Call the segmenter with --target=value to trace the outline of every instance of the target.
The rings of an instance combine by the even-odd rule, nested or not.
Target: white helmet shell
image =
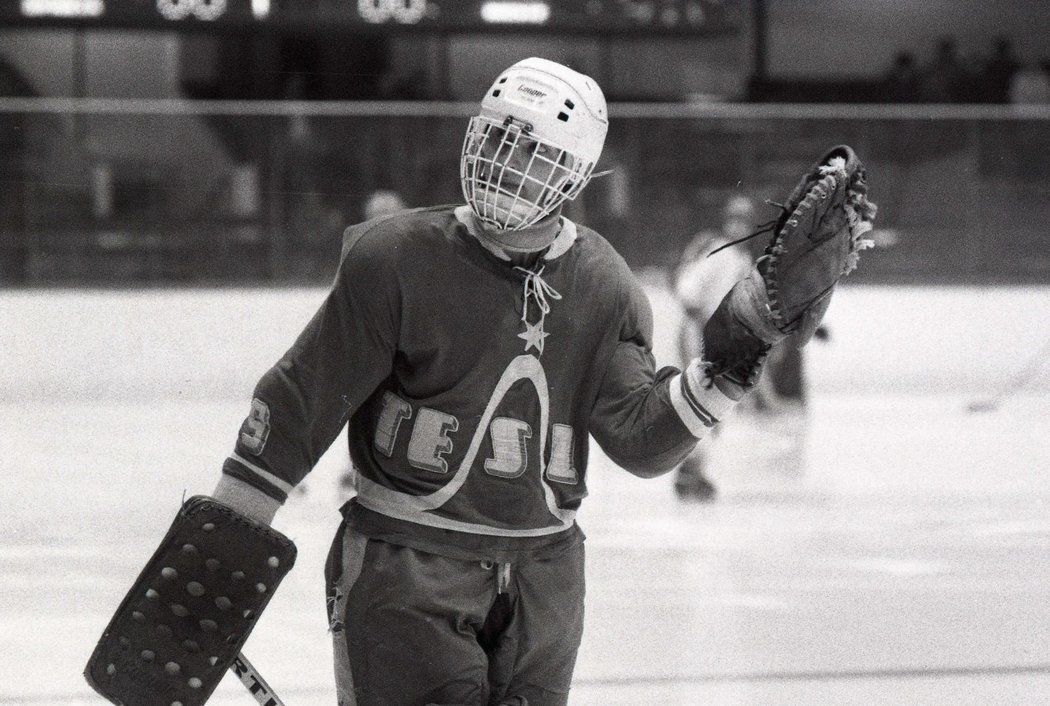
[[[587,76],[555,62],[540,58],[529,58],[516,63],[499,76],[481,102],[481,114],[502,122],[508,115],[532,125],[533,136],[567,151],[577,157],[593,163],[597,162],[602,150],[608,127],[608,118],[605,98],[597,83]]]
[[[529,58],[514,64],[497,78],[483,98],[479,114],[471,120],[464,144],[461,162],[461,180],[465,197],[479,219],[499,229],[518,230],[534,224],[551,213],[565,200],[575,198],[589,180],[602,151],[608,128],[607,105],[601,90],[593,79],[557,63],[540,58]],[[545,157],[535,158],[536,145],[542,145]],[[526,148],[532,150],[529,157],[523,157]]]

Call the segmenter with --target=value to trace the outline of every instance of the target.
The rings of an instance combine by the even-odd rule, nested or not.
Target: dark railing
[[[0,286],[324,284],[334,273],[342,228],[364,217],[366,200],[378,189],[395,190],[408,206],[459,202],[458,162],[463,133],[475,104],[406,102],[342,103],[0,99]],[[854,282],[1050,282],[1050,107],[767,104],[617,104],[610,105],[611,128],[600,170],[606,170],[569,209],[570,216],[602,232],[635,267],[669,267],[696,230],[717,226],[725,199],[738,193],[776,202],[825,148],[844,141],[854,146],[868,164],[873,199],[880,204],[877,239],[883,247],[868,255]],[[762,206],[756,220],[775,216],[776,208]]]

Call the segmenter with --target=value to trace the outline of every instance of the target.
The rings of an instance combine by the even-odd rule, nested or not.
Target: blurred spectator
[[[1013,51],[1012,41],[1005,37],[998,37],[995,41],[992,53],[983,64],[982,71],[979,79],[978,96],[982,102],[995,103],[1005,103],[1010,102],[1010,90],[1013,77],[1021,66]]]
[[[1010,102],[1016,104],[1050,104],[1050,63],[1045,60],[1041,63],[1035,63],[1025,64],[1014,73],[1009,90]]]
[[[943,37],[938,41],[934,57],[922,73],[921,88],[921,100],[933,103],[957,103],[971,100],[971,80],[970,73],[959,57],[955,40],[950,37]]]
[[[363,211],[365,221],[382,216],[391,214],[406,208],[406,204],[400,195],[395,191],[387,189],[376,189],[368,198],[365,203]]]
[[[891,65],[883,77],[884,87],[883,95],[886,101],[896,103],[908,103],[918,101],[920,96],[920,72],[913,53],[906,51],[901,51],[896,54]]]

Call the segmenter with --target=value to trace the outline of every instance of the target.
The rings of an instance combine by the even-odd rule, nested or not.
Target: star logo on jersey
[[[544,339],[551,334],[542,331],[542,321],[535,324],[524,321],[526,329],[517,336],[525,341],[525,351],[528,352],[531,347],[535,347],[540,354],[542,354],[544,345]]]

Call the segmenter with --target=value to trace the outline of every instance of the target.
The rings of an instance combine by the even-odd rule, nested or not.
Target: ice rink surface
[[[627,475],[594,450],[580,523],[588,536],[588,596],[586,628],[571,701],[574,706],[787,704],[1016,705],[1050,704],[1050,428],[1050,396],[1043,387],[1013,395],[986,412],[967,411],[973,392],[878,390],[876,386],[815,385],[804,416],[737,415],[712,447],[713,477],[721,492],[712,504],[685,504],[674,498],[669,477],[646,481]],[[103,704],[81,677],[87,657],[121,598],[164,533],[184,496],[210,491],[247,406],[241,396],[165,394],[159,397],[55,395],[47,391],[0,400],[2,511],[0,518],[0,705]],[[298,544],[300,557],[243,650],[289,706],[334,703],[321,571],[341,502],[338,480],[344,461],[339,440],[274,523]],[[254,699],[229,676],[209,704],[250,706]],[[839,329],[838,346],[848,346],[849,332]],[[110,321],[87,323],[103,330]]]

